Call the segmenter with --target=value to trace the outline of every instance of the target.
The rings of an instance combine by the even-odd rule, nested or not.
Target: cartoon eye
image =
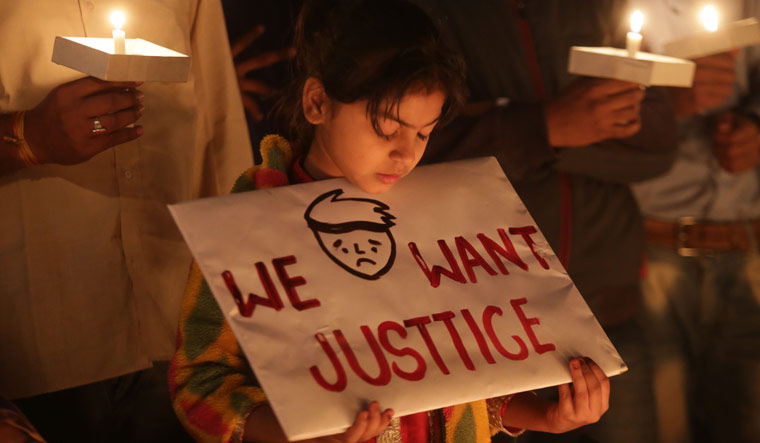
[[[347,248],[342,248],[341,250],[342,252],[347,254],[349,251]]]
[[[373,253],[376,253],[378,249],[376,248],[378,247],[372,247],[371,250]]]

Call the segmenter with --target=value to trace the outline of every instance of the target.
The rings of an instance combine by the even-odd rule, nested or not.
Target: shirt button
[[[96,7],[95,6],[93,2],[89,1],[88,0],[85,4],[87,9],[92,10]]]
[[[123,172],[126,179],[130,180],[133,178],[133,174],[131,170],[125,168]]]

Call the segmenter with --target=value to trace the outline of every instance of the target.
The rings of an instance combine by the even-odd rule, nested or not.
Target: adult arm
[[[128,82],[106,82],[90,76],[56,86],[35,108],[25,111],[23,119],[23,132],[17,136],[23,136],[38,164],[53,163],[67,165],[78,164],[109,148],[132,140],[140,136],[144,130],[140,126],[130,127],[143,113],[142,94],[137,88],[140,83]],[[20,169],[25,166],[19,155],[19,144],[9,139],[15,138],[13,124],[14,114],[0,114],[0,133],[3,137],[0,142],[0,175]],[[106,130],[101,133],[92,133],[96,117]]]
[[[717,162],[723,170],[735,174],[739,174],[753,170],[760,172],[760,102],[760,49],[751,46],[744,51],[747,79],[747,88],[738,105],[734,110],[724,112],[714,117],[711,122],[711,133],[713,140],[713,149]],[[733,83],[730,88],[733,92]]]
[[[654,177],[667,171],[675,159],[678,143],[676,122],[670,98],[664,88],[648,88],[640,106],[641,129],[632,136],[625,138],[611,138],[581,148],[566,148],[558,150],[555,168],[559,171],[589,177],[605,182],[626,183],[641,181]]]
[[[591,88],[584,82],[579,82],[566,95],[546,104],[511,103],[504,107],[489,106],[484,110],[461,116],[432,135],[425,157],[426,161],[433,162],[492,155],[496,157],[504,170],[511,179],[520,180],[558,171],[587,176],[603,181],[625,183],[647,179],[667,171],[675,158],[677,143],[676,125],[669,97],[661,88],[650,88],[643,97],[633,97],[629,91],[624,92],[624,103],[633,102],[636,106],[625,106],[621,111],[613,106],[620,100],[620,93],[616,97],[600,99],[598,90],[609,87],[596,82]],[[551,137],[549,121],[557,121],[557,114],[569,115],[577,124],[568,124],[564,133],[581,137]],[[633,121],[621,128],[614,128],[609,119],[619,118]],[[563,100],[574,105],[566,105],[558,112],[550,110],[551,105]],[[638,115],[639,99],[641,118],[631,119],[629,113]],[[597,141],[587,146],[578,145],[584,142]],[[609,138],[634,133],[626,138]]]
[[[19,153],[19,146],[15,143],[5,138],[0,138],[0,175],[20,169],[24,168],[24,164]],[[0,114],[0,133],[5,137],[13,137],[13,114]]]

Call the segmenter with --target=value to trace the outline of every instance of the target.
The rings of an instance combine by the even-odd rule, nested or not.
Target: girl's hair
[[[403,0],[307,0],[300,12],[295,31],[296,64],[297,76],[277,106],[275,118],[280,130],[289,139],[307,149],[313,139],[314,127],[304,118],[302,106],[302,93],[305,82],[310,76],[321,80],[329,97],[344,103],[368,100],[367,113],[377,134],[382,135],[378,120],[379,116],[398,112],[398,105],[405,94],[419,91],[432,92],[439,88],[446,96],[439,124],[445,124],[458,111],[466,95],[464,64],[461,57],[447,48],[433,23],[419,7]]]

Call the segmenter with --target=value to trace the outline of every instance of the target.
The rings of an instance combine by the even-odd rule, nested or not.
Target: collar
[[[316,180],[308,174],[303,166],[304,156],[301,156],[294,162],[291,173],[292,183],[296,184],[303,183],[308,183]]]

